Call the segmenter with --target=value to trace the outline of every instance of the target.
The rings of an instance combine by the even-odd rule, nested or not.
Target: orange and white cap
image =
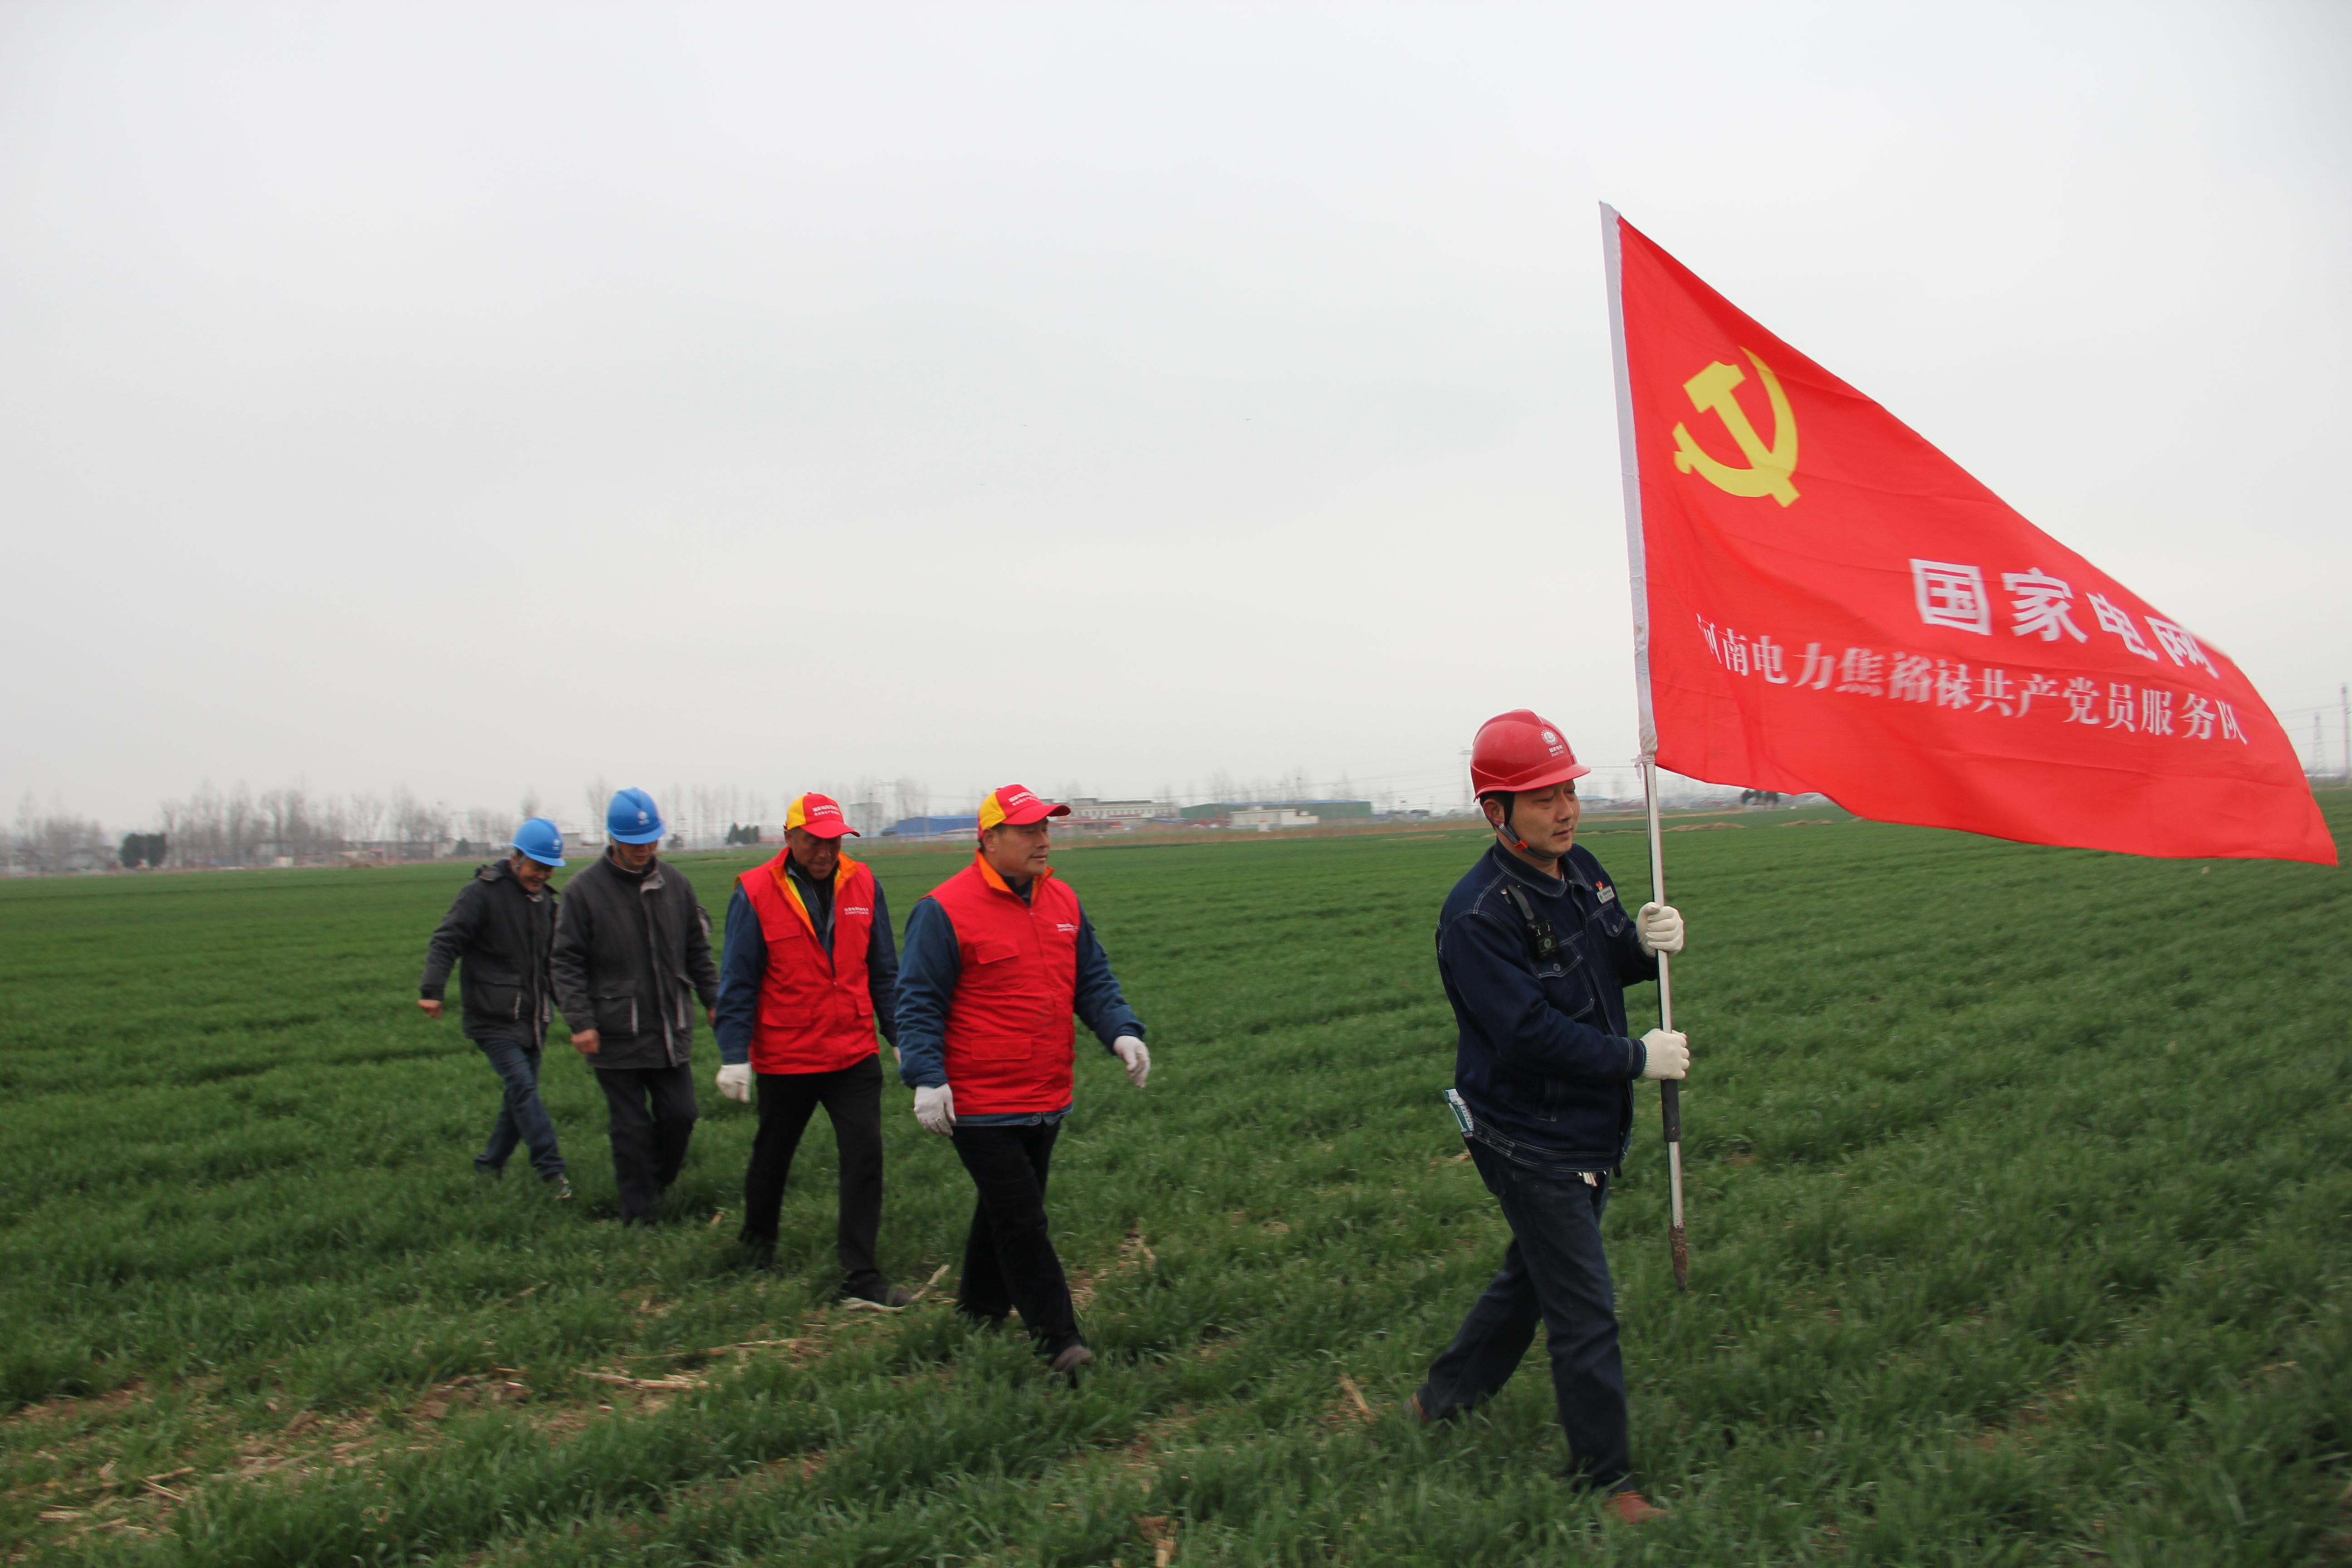
[[[1052,817],[1066,816],[1071,813],[1069,805],[1044,801],[1025,786],[1009,784],[992,792],[982,799],[979,808],[977,826],[982,832],[998,826],[1028,826]]]
[[[788,807],[784,823],[785,829],[801,828],[820,838],[836,839],[844,836],[860,836],[847,823],[841,807],[833,798],[820,794],[807,793],[794,799]]]

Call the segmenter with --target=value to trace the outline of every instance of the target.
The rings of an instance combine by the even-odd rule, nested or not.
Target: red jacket
[[[824,1073],[853,1066],[877,1052],[873,1005],[868,985],[866,959],[876,899],[871,869],[843,856],[834,878],[833,948],[828,956],[798,891],[784,870],[788,851],[739,877],[739,884],[756,914],[768,953],[757,999],[750,1048],[750,1063],[759,1074]]]
[[[1048,869],[1038,876],[1025,902],[981,857],[930,894],[956,931],[959,970],[944,1033],[945,1067],[959,1114],[1051,1112],[1066,1107],[1073,1098],[1076,951],[1081,921],[1079,899]]]

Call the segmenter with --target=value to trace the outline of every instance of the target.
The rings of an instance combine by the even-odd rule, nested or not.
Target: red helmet
[[[1538,790],[1582,776],[1591,770],[1579,763],[1558,728],[1532,711],[1525,709],[1496,715],[1480,727],[1474,742],[1471,765],[1474,792],[1481,795],[1492,791],[1520,793]]]

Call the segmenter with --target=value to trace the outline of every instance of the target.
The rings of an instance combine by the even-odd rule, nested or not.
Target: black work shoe
[[[1079,1371],[1093,1362],[1091,1351],[1083,1343],[1074,1343],[1056,1354],[1050,1363],[1050,1370],[1055,1373],[1065,1377],[1075,1383]]]
[[[472,1168],[478,1182],[484,1184],[496,1184],[503,1180],[503,1167],[485,1165],[477,1162]]]
[[[566,1175],[561,1173],[544,1179],[551,1202],[568,1202],[573,1200],[573,1192]]]

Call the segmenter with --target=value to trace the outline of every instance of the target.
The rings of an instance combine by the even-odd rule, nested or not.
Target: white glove
[[[719,1068],[715,1077],[716,1086],[722,1096],[739,1102],[748,1103],[751,1098],[752,1070],[748,1063],[724,1064]]]
[[[915,1091],[914,1112],[919,1121],[927,1131],[942,1135],[950,1135],[956,1125],[951,1087],[944,1084],[934,1087],[919,1087]]]
[[[1139,1089],[1145,1088],[1152,1065],[1149,1050],[1143,1040],[1134,1036],[1120,1036],[1114,1040],[1112,1049],[1123,1063],[1132,1084]]]
[[[1646,1079],[1680,1080],[1685,1077],[1690,1064],[1691,1055],[1685,1036],[1678,1032],[1654,1028],[1645,1034],[1643,1040],[1647,1054],[1643,1075]]]
[[[1673,907],[1653,901],[1643,905],[1635,918],[1637,936],[1643,951],[1650,955],[1680,953],[1685,946],[1685,928],[1681,913]]]

